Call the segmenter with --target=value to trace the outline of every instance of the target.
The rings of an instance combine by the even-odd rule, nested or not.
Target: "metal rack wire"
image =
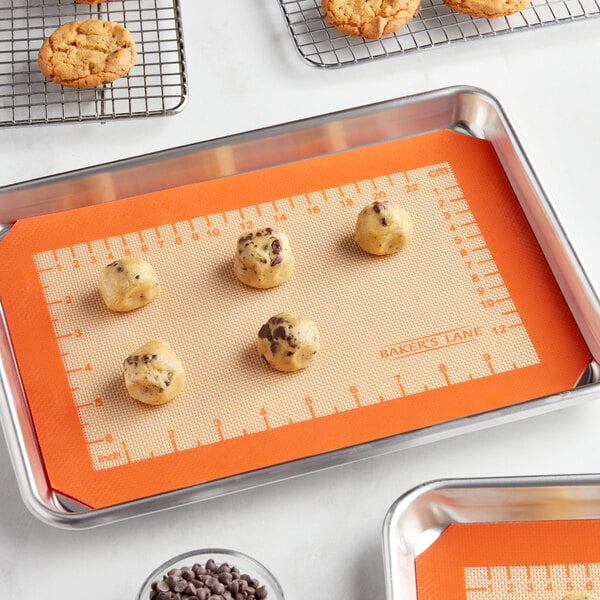
[[[600,0],[535,0],[521,12],[509,16],[492,19],[475,18],[451,10],[440,0],[423,0],[419,14],[394,34],[387,35],[378,40],[371,40],[347,36],[325,22],[321,8],[321,0],[279,0],[290,32],[301,57],[311,64],[320,67],[337,67],[385,58],[392,55],[405,54],[456,42],[483,38],[523,30],[528,30],[548,25],[575,21],[600,15]]]
[[[72,0],[10,0],[0,3],[0,126],[95,120],[107,120],[128,117],[162,115],[179,110],[185,105],[187,90],[179,4],[178,0],[114,0],[93,5],[77,4]],[[43,40],[61,24],[74,20],[84,20],[91,18],[116,21],[127,27],[134,37],[138,53],[137,63],[127,75],[109,84],[93,88],[66,88],[45,79],[37,67],[37,56]]]

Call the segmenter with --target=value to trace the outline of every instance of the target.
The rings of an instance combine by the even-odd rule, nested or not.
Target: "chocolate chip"
[[[226,588],[225,587],[221,582],[217,580],[210,588],[211,592],[215,594],[219,594],[219,595],[224,593]]]
[[[113,267],[117,265],[118,263],[118,261],[114,261],[107,265],[109,267]]]
[[[271,263],[272,266],[275,266],[281,263],[282,263],[283,258],[279,255],[278,255],[274,257]]]
[[[387,222],[386,218],[381,218],[380,221],[383,226],[387,226],[388,223]]]
[[[273,233],[273,229],[269,227],[268,226],[265,230],[269,236],[270,235]]]
[[[280,254],[282,250],[282,248],[281,243],[279,239],[275,239],[272,243],[271,246],[272,252],[275,254]]]
[[[268,593],[265,586],[259,586],[261,587],[257,587],[255,594],[256,598],[260,600],[261,600],[267,597]]]
[[[156,582],[156,589],[159,591],[166,592],[170,591],[170,587],[166,580],[163,580]]]
[[[287,354],[287,356],[291,356],[295,353],[292,351],[288,351]]]
[[[182,578],[178,578],[178,579],[175,585],[172,589],[174,591],[179,593],[184,591],[187,587],[188,583]]]
[[[136,275],[135,278],[137,280],[141,279],[140,278],[140,275]]]
[[[377,201],[372,204],[374,212],[378,214],[385,208],[383,204],[383,203]]]
[[[271,339],[271,334],[270,327],[268,323],[265,323],[260,329],[258,333],[258,337],[262,339]]]
[[[286,335],[286,331],[285,327],[281,326],[278,326],[273,332],[272,337],[275,339],[279,338],[281,339],[285,339]]]
[[[275,354],[278,350],[280,346],[281,345],[277,342],[272,342],[270,346],[271,353]]]

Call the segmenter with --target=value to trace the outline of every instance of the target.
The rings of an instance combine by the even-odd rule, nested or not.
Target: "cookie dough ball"
[[[251,287],[264,289],[278,286],[287,281],[293,272],[294,260],[287,235],[282,232],[276,231],[269,227],[252,230],[239,237],[234,260],[234,271],[237,278],[243,283]]]
[[[313,321],[307,318],[290,313],[282,312],[271,317],[259,330],[257,340],[257,348],[260,355],[270,366],[279,371],[290,372],[305,368],[312,362],[319,348],[319,339],[317,327]]]
[[[124,377],[127,390],[131,397],[145,404],[156,405],[165,404],[174,398],[183,388],[185,381],[185,374],[181,361],[166,342],[161,340],[152,340],[143,345],[124,360]]]
[[[133,256],[129,256],[108,264],[100,273],[99,287],[102,298],[109,309],[119,312],[125,312],[137,309],[151,302],[160,292],[160,287],[157,275],[152,265],[140,258]]]
[[[409,243],[413,234],[413,224],[411,216],[399,206],[388,201],[376,201],[362,209],[357,218],[353,239],[362,249],[368,253],[376,255],[386,255],[396,253]]]

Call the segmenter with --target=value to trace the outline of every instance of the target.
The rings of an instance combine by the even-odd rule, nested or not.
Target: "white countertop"
[[[300,61],[275,0],[237,2],[224,9],[223,4],[182,0],[190,102],[179,115],[112,122],[4,128],[0,133],[0,186],[90,165],[456,84],[479,86],[494,95],[503,106],[595,285],[600,284],[599,208],[597,174],[600,151],[600,71],[600,18],[485,39],[335,70],[313,68]],[[171,555],[199,547],[230,547],[251,555],[266,564],[279,579],[289,600],[309,598],[384,599],[381,530],[385,513],[395,499],[415,485],[435,478],[531,474],[600,472],[600,395],[593,401],[509,425],[505,425],[196,504],[85,531],[57,530],[35,519],[22,504],[4,442],[0,447],[0,597],[27,600],[41,597],[131,600],[149,571]]]

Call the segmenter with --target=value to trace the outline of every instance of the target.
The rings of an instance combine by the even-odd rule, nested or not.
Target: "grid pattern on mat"
[[[0,126],[23,125],[75,121],[99,120],[167,114],[183,107],[187,94],[179,5],[178,0],[115,0],[94,5],[77,4],[72,0],[10,0],[0,3]],[[138,53],[137,63],[127,75],[107,85],[82,89],[62,87],[46,79],[39,70],[37,64],[38,51],[44,39],[61,24],[74,20],[85,20],[90,18],[115,21],[125,26],[133,35]]]
[[[451,10],[440,0],[423,0],[419,14],[398,31],[376,40],[346,36],[327,23],[323,17],[320,0],[280,0],[287,25],[301,57],[311,64],[320,67],[337,67],[385,58],[389,56],[409,53],[462,41],[484,38],[517,31],[531,30],[548,25],[575,21],[600,15],[600,0],[535,0],[521,12],[509,16],[492,19],[475,18]]]

